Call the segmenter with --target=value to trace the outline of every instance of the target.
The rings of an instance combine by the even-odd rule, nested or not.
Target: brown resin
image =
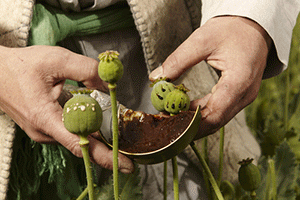
[[[172,142],[181,135],[188,126],[193,118],[195,112],[191,111],[184,111],[174,116],[151,115],[139,111],[140,115],[134,115],[134,111],[129,110],[124,113],[124,116],[120,116],[119,129],[119,149],[131,153],[144,153],[154,151],[166,146]]]

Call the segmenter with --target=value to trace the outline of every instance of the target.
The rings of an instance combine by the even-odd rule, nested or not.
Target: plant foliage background
[[[258,97],[246,110],[247,117],[247,121],[249,125],[261,146],[262,152],[262,156],[259,162],[259,166],[263,177],[263,181],[261,187],[257,190],[258,199],[300,199],[300,113],[300,17],[298,17],[297,23],[294,29],[291,47],[290,58],[288,68],[280,75],[263,81],[261,87]],[[273,164],[275,171],[275,177],[271,177],[270,172]]]

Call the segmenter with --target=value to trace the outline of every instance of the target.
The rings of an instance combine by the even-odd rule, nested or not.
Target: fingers
[[[5,110],[32,139],[38,142],[45,143],[59,143],[63,145],[75,155],[81,157],[82,155],[78,136],[67,131],[62,121],[62,109],[57,100],[61,92],[65,79],[70,79],[83,82],[87,87],[101,89],[104,85],[98,75],[97,68],[98,62],[93,59],[73,53],[70,51],[59,47],[37,46],[32,47],[11,49],[9,60],[14,65],[8,65],[4,67],[6,77],[16,77],[16,79],[2,77],[7,87],[1,87],[1,109]],[[112,169],[113,164],[111,151],[101,142],[89,136],[90,142],[90,152],[91,160],[105,168]],[[119,161],[120,171],[124,173],[129,173],[133,171],[133,166],[132,161],[123,155],[119,155]]]
[[[48,142],[47,138],[43,138],[39,137],[43,133],[47,134],[49,138],[52,138],[59,143],[65,147],[70,151],[77,157],[82,157],[81,148],[79,144],[80,138],[76,135],[71,133],[66,130],[62,121],[62,111],[57,102],[56,106],[51,106],[54,104],[49,104],[49,108],[44,108],[45,113],[41,114],[37,120],[38,122],[32,127],[43,127],[39,129],[35,129],[40,132],[39,136],[36,134],[32,134],[27,130],[27,135],[35,135],[33,139],[39,142]],[[112,170],[113,166],[113,155],[111,150],[104,144],[95,138],[90,135],[88,138],[90,142],[89,149],[91,160],[100,166],[108,169]],[[134,170],[134,166],[131,160],[122,154],[119,153],[119,168],[120,172],[125,173],[132,173]]]
[[[98,63],[96,60],[77,54],[69,52],[71,53],[66,56],[67,61],[64,68],[62,70],[64,77],[61,78],[66,78],[81,82],[83,82],[87,87],[92,88],[94,89],[103,84],[103,81],[99,78],[98,71]]]
[[[212,94],[213,93],[210,93],[208,94],[202,98],[200,99],[198,99],[191,101],[190,106],[190,110],[196,110],[199,105],[200,105],[200,108],[203,109],[206,105]]]
[[[159,67],[149,75],[150,80],[152,81],[160,77],[166,77],[172,80],[176,79],[188,69],[199,62],[204,60],[214,68],[218,72],[221,77],[213,89],[212,93],[201,99],[196,100],[191,103],[191,109],[196,109],[197,105],[201,105],[202,120],[199,134],[197,137],[205,136],[214,132],[223,126],[241,110],[256,98],[266,64],[268,52],[271,43],[268,35],[260,25],[248,19],[239,17],[217,17],[209,20],[202,26],[198,29],[181,45],[168,57],[161,67]],[[200,74],[198,78],[202,78]]]
[[[206,29],[200,28],[202,29],[198,29],[191,34],[189,38],[182,43],[164,62],[161,66],[156,69],[149,75],[149,80],[153,81],[161,77],[166,77],[171,80],[175,80],[182,74],[187,70],[196,64],[203,60],[207,58],[211,51],[211,49],[207,48],[206,41],[209,40],[210,34],[206,34]]]
[[[102,143],[98,140],[92,137],[89,137],[90,145],[90,153],[93,157],[92,158],[94,162],[105,168],[112,170],[113,168],[113,154],[112,150],[108,148],[105,144]],[[119,171],[126,174],[131,173],[134,171],[134,166],[131,160],[124,155],[120,153],[118,154],[119,164]],[[99,154],[101,151],[101,155]]]
[[[105,91],[105,83],[98,77],[98,62],[95,60],[72,52],[63,48],[58,47],[48,48],[50,47],[39,46],[40,50],[45,52],[41,58],[42,61],[38,70],[42,76],[47,78],[40,78],[50,85],[45,84],[45,92],[41,93],[44,99],[38,102],[38,106],[33,110],[31,110],[30,118],[29,121],[32,122],[23,128],[35,141],[46,143],[56,141],[72,152],[75,156],[82,157],[81,148],[78,142],[80,140],[78,136],[69,132],[66,130],[62,121],[62,109],[57,100],[61,92],[65,79],[69,79],[81,82],[91,89],[101,89]],[[104,144],[92,137],[88,137],[90,142],[89,147],[90,155],[92,161],[101,166],[108,169],[112,169],[113,165],[113,159],[112,152]],[[120,154],[119,157],[119,163],[120,171],[124,173],[131,173],[134,169],[132,161],[125,156]]]
[[[108,89],[108,83],[105,82],[101,80],[98,74],[98,61],[95,60],[78,54],[71,53],[70,57],[68,57],[68,62],[66,65],[66,67],[63,72],[65,76],[61,78],[66,78],[77,81],[81,82],[88,88],[93,89],[97,89],[107,93]]]
[[[49,136],[44,134],[44,133],[38,131],[33,129],[29,130],[30,129],[24,129],[24,130],[29,137],[36,142],[46,144],[58,144],[58,142],[56,140]]]
[[[35,46],[28,49],[33,51],[32,52],[33,55],[37,51],[43,52],[39,57],[39,70],[43,71],[44,75],[52,76],[55,80],[53,85],[60,83],[66,79],[70,79],[76,81],[81,82],[87,87],[91,89],[98,89],[103,91],[107,91],[107,83],[103,82],[100,78],[98,74],[98,61],[94,59],[72,52],[64,48],[58,47],[39,46]]]
[[[211,93],[205,96],[204,98],[195,100],[191,104],[191,108],[194,109],[198,105],[202,105],[202,109],[201,112],[202,116],[202,120],[198,136],[194,139],[198,139],[202,137],[206,136],[215,132],[227,123],[238,113],[245,107],[251,103],[257,96],[261,82],[262,74],[258,75],[255,79],[245,78],[245,76],[236,76],[232,74],[231,76],[223,75],[217,84],[213,89]]]

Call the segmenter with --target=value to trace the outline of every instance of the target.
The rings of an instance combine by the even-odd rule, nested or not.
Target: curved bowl
[[[197,133],[200,125],[201,120],[201,116],[200,107],[198,107],[191,121],[185,131],[172,142],[165,146],[157,150],[144,153],[131,153],[124,151],[120,150],[118,151],[132,159],[134,159],[137,163],[144,164],[154,164],[162,162],[170,159],[182,152],[193,140]],[[108,138],[105,138],[101,133],[100,135],[101,137],[105,143],[111,147],[113,146],[108,142]]]

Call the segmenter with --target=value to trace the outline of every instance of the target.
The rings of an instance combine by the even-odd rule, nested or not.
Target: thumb
[[[65,60],[65,64],[56,69],[59,71],[57,79],[61,80],[70,79],[76,81],[81,82],[87,87],[91,89],[98,89],[103,91],[107,91],[107,83],[101,80],[98,74],[98,63],[99,62],[94,59],[78,54],[74,53],[70,51],[67,51],[65,57],[64,55]]]
[[[171,80],[175,80],[181,76],[184,72],[196,64],[203,60],[207,58],[210,52],[210,48],[207,48],[208,42],[208,38],[205,33],[205,29],[199,28],[193,32],[173,53],[169,55],[162,65],[155,69],[149,76],[149,80],[153,81],[161,77],[166,77]]]

